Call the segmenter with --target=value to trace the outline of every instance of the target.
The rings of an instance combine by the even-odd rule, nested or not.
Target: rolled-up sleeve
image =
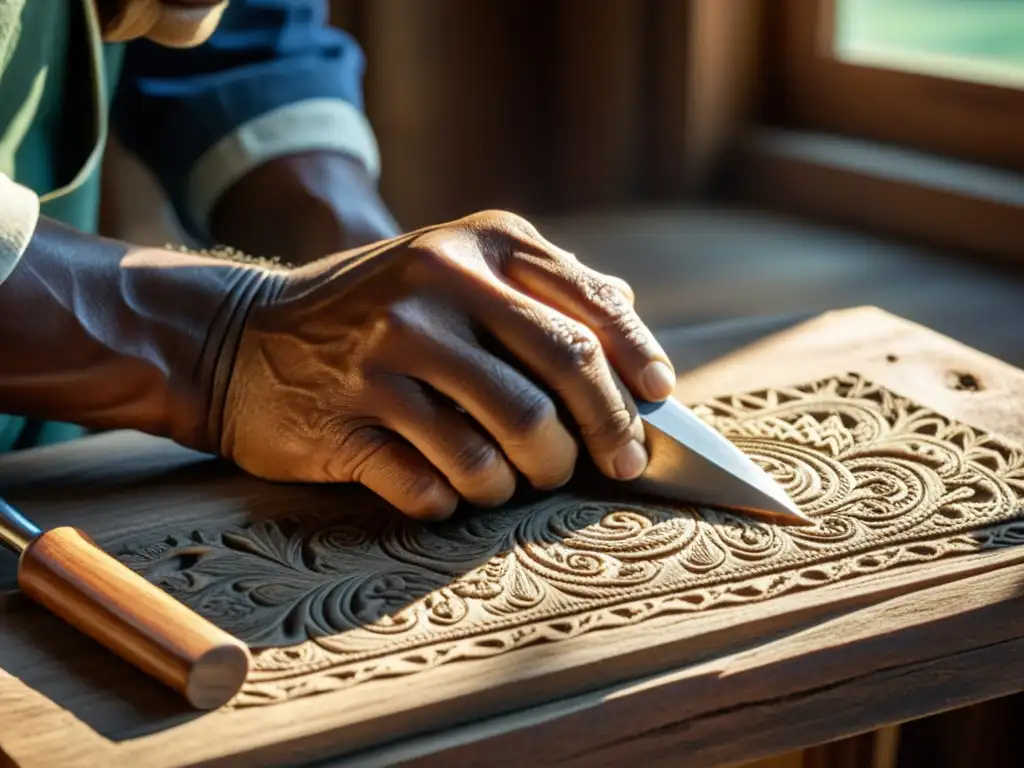
[[[35,231],[38,221],[40,205],[37,195],[31,190],[14,182],[5,175],[0,172],[0,283],[3,283],[12,272],[24,253]]]
[[[362,84],[365,57],[352,37],[328,25],[325,0],[234,0],[217,31],[206,44],[187,50],[166,49],[144,40],[128,44],[113,114],[113,126],[126,146],[141,158],[162,182],[186,227],[194,234],[205,237],[210,216],[220,196],[251,170],[276,157],[316,150],[343,152],[362,163],[372,178],[379,176],[379,156],[376,139],[363,111]]]

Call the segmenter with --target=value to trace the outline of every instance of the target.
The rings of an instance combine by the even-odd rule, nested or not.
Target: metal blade
[[[0,544],[16,554],[20,554],[34,538],[40,535],[41,531],[37,526],[26,518],[16,509],[7,503],[4,499],[0,498]]]
[[[645,423],[650,461],[647,471],[630,485],[650,494],[681,501],[766,515],[780,522],[807,524],[814,522],[802,513],[785,492],[770,476],[732,443],[677,400],[672,398],[659,403],[637,401],[638,410]]]

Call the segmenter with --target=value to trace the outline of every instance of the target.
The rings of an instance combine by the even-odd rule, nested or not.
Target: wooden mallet
[[[19,555],[17,575],[20,588],[29,597],[126,660],[183,695],[194,708],[206,710],[218,708],[234,697],[245,681],[251,660],[247,646],[194,612],[99,548],[86,534],[72,527],[60,527],[44,532],[0,498],[0,543]]]

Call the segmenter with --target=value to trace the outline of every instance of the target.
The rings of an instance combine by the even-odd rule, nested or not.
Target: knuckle
[[[451,516],[457,504],[457,498],[448,498],[436,492],[437,484],[432,481],[424,481],[424,490],[404,490],[403,500],[399,506],[401,512],[408,517],[416,520],[431,522],[443,521]]]
[[[474,223],[493,229],[501,230],[509,233],[524,234],[531,237],[537,234],[536,228],[527,220],[521,216],[510,211],[499,209],[483,210],[471,217]]]
[[[595,322],[603,328],[612,328],[633,346],[647,347],[651,344],[648,330],[633,307],[631,301],[619,288],[608,282],[587,275],[581,280],[580,287],[583,297],[594,310]]]
[[[420,472],[403,472],[400,477],[395,477],[395,484],[401,496],[407,500],[407,510],[419,516],[430,516],[436,512],[439,506],[438,482],[431,474]]]
[[[598,309],[605,319],[612,322],[616,322],[633,314],[633,310],[624,294],[610,283],[588,275],[583,275],[580,281],[580,288],[585,299]]]
[[[569,348],[571,362],[580,370],[591,370],[598,365],[603,358],[602,348],[597,340],[591,335],[581,335],[574,339]]]
[[[526,218],[506,210],[487,210],[469,217],[466,222],[469,229],[474,231],[479,235],[496,243],[500,243],[514,251],[516,245],[532,250],[536,249],[538,245],[546,242],[536,227]]]
[[[495,447],[487,442],[478,440],[470,440],[457,450],[452,458],[455,470],[461,477],[472,480],[485,480],[496,472],[501,466],[503,459]]]
[[[406,264],[407,274],[413,276],[418,283],[430,285],[443,285],[450,289],[449,280],[461,285],[468,280],[475,286],[480,286],[480,280],[490,274],[492,261],[506,258],[509,250],[500,238],[484,237],[470,227],[450,227],[421,235],[408,246],[409,258]]]
[[[427,269],[446,269],[463,261],[465,247],[463,241],[452,230],[440,229],[421,234],[406,246],[406,257],[410,266],[414,268]]]
[[[632,429],[635,417],[628,409],[622,406],[613,408],[602,418],[585,425],[581,425],[581,431],[585,438],[594,439],[616,444],[628,442],[632,437]]]
[[[625,340],[633,346],[649,350],[654,346],[648,329],[635,312],[630,310],[612,321],[612,324]]]
[[[601,345],[594,333],[580,324],[563,317],[553,317],[549,323],[549,336],[554,343],[561,357],[564,366],[573,370],[590,370],[599,365],[603,357],[603,353]]]
[[[620,277],[615,276],[614,279],[616,281],[618,290],[625,294],[628,297],[635,297],[635,291],[631,283]]]
[[[371,425],[353,425],[338,436],[335,442],[337,449],[336,455],[337,479],[344,482],[351,481],[362,483],[366,472],[373,466],[389,443],[389,437],[381,430]]]
[[[552,400],[542,393],[538,393],[534,396],[521,397],[518,402],[514,403],[508,426],[510,437],[518,442],[531,442],[536,436],[546,433],[558,419],[557,410]]]

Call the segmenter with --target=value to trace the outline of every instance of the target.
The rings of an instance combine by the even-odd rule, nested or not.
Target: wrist
[[[191,447],[211,451],[217,448],[218,403],[247,312],[263,284],[272,279],[271,270],[196,255],[130,247],[124,243],[88,236],[43,218],[18,266],[0,289],[0,399],[6,411],[104,429],[130,428],[168,437]]]
[[[140,269],[133,274],[130,290],[137,295],[137,317],[152,345],[154,362],[164,371],[169,413],[166,422],[166,435],[180,444],[209,453],[219,453],[224,405],[238,348],[251,310],[266,295],[273,292],[283,274],[280,270],[188,252],[160,252],[155,258],[161,263],[158,269]]]

